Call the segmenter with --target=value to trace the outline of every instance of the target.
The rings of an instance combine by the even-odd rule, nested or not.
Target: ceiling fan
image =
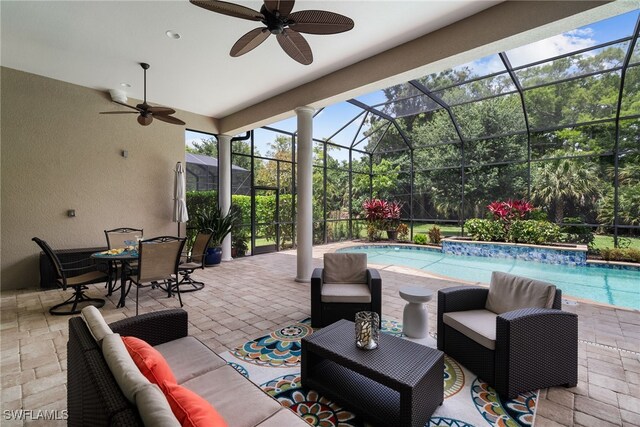
[[[152,123],[154,118],[172,124],[181,125],[185,125],[185,122],[177,118],[172,116],[176,111],[170,108],[164,107],[150,106],[146,100],[146,70],[150,68],[149,64],[145,63],[140,63],[140,65],[144,71],[144,98],[143,103],[132,106],[116,100],[111,100],[115,103],[132,109],[136,111],[120,111],[100,112],[100,114],[139,114],[137,120],[140,125],[147,126]]]
[[[238,57],[254,49],[272,34],[276,35],[277,40],[281,47],[291,58],[304,65],[312,64],[313,58],[311,49],[305,38],[299,33],[318,34],[334,34],[351,30],[354,25],[353,20],[340,14],[322,10],[305,10],[291,13],[295,0],[265,0],[259,12],[244,6],[217,0],[189,0],[192,4],[211,11],[243,19],[262,22],[266,27],[256,28],[243,35],[232,47],[230,53],[231,57]]]

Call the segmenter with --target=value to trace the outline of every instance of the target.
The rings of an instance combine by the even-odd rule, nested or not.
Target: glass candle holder
[[[377,348],[379,340],[379,330],[380,320],[378,314],[375,312],[366,311],[356,312],[355,321],[356,345],[359,349],[370,350]]]

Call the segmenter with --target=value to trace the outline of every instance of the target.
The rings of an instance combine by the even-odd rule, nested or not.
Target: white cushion
[[[104,337],[113,333],[111,329],[106,322],[99,311],[95,306],[89,305],[81,310],[81,316],[94,339],[100,344]]]
[[[140,371],[129,354],[119,334],[111,334],[104,337],[102,345],[102,349],[103,355],[111,372],[125,397],[131,402],[135,404],[135,397],[137,392],[151,383],[147,379]]]
[[[323,283],[367,283],[366,268],[367,270],[367,255],[363,253],[325,253],[324,257]]]
[[[321,301],[327,303],[371,303],[371,294],[368,285],[364,284],[340,283],[326,283],[322,285],[321,296]]]
[[[500,314],[523,308],[552,308],[556,290],[555,285],[548,283],[528,278],[500,272],[493,272],[485,308],[495,313]]]
[[[170,366],[178,384],[181,384],[197,376],[226,365],[226,361],[218,356],[210,349],[196,338],[191,336],[187,336],[155,346],[154,348],[160,352]]]
[[[173,413],[169,404],[165,396],[157,385],[153,384],[149,384],[138,391],[135,396],[136,406],[144,425],[158,427],[179,427],[180,424]]]
[[[443,313],[443,320],[444,323],[481,345],[491,350],[495,350],[496,330],[497,314],[487,310],[479,309],[481,310],[474,310],[455,312]]]

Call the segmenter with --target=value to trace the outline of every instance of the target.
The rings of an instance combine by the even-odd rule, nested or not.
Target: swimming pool
[[[368,245],[340,249],[336,252],[358,252],[367,254],[369,262],[375,264],[389,264],[406,266],[428,271],[435,274],[465,281],[489,283],[492,271],[500,271],[546,281],[553,283],[562,290],[563,294],[622,307],[640,309],[640,269],[619,269],[603,266],[573,266],[549,264],[511,259],[443,254],[440,250],[427,248],[395,246],[387,245],[383,246]]]

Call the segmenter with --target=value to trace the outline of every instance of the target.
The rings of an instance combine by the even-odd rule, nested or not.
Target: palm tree
[[[562,223],[565,205],[569,202],[574,202],[581,206],[585,205],[587,201],[598,196],[600,192],[598,187],[597,172],[593,164],[578,161],[574,159],[559,159],[546,162],[535,172],[532,178],[532,197],[535,202],[550,206],[555,205],[555,223]]]

